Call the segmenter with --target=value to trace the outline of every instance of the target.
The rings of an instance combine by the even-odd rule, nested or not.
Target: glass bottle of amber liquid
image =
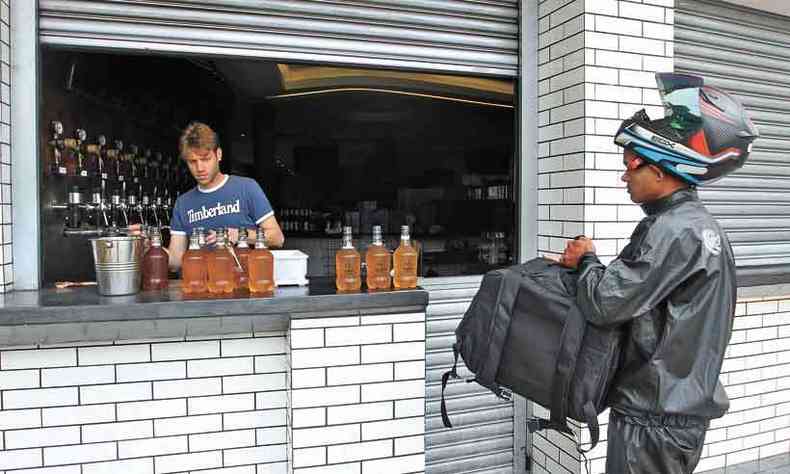
[[[235,260],[229,251],[226,245],[226,238],[224,229],[221,228],[217,230],[217,238],[215,248],[207,253],[208,266],[208,273],[207,286],[210,293],[215,294],[225,294],[232,293],[235,288],[235,279],[234,274]]]
[[[352,226],[345,226],[343,234],[343,244],[341,249],[336,252],[336,287],[339,292],[352,292],[359,291],[361,286],[360,268],[361,260],[359,252],[353,247],[352,234]]]
[[[251,293],[268,294],[273,292],[275,287],[274,276],[274,259],[273,254],[266,248],[264,231],[258,227],[257,232],[257,237],[254,248],[250,251],[248,259],[248,266],[249,288]]]
[[[182,291],[186,294],[198,294],[207,292],[207,265],[205,252],[201,250],[199,242],[200,238],[199,228],[194,228],[190,239],[189,246],[183,255],[181,267],[182,269]]]
[[[391,286],[391,277],[390,273],[391,267],[391,257],[390,253],[383,244],[381,226],[373,226],[373,240],[366,252],[366,260],[367,276],[366,281],[368,290],[389,290]]]
[[[243,290],[249,290],[249,260],[250,249],[247,240],[248,235],[246,228],[240,228],[238,242],[236,246],[236,254],[242,268],[238,273],[238,277],[237,288]]]
[[[410,240],[409,227],[405,225],[401,227],[401,241],[399,247],[393,252],[393,260],[394,272],[393,285],[395,289],[417,288],[417,270],[418,254],[417,250],[412,244]]]
[[[168,255],[162,247],[161,236],[158,229],[154,228],[151,234],[151,243],[143,258],[142,269],[142,286],[143,290],[159,290],[168,288]]]

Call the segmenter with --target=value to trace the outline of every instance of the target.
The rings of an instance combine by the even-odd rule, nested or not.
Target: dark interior
[[[421,276],[477,274],[512,261],[515,217],[514,154],[515,143],[514,82],[507,80],[437,75],[404,71],[366,70],[222,58],[139,56],[44,49],[42,54],[41,139],[42,172],[43,276],[45,286],[59,280],[93,280],[92,261],[86,236],[63,235],[68,211],[58,207],[77,186],[87,202],[90,191],[99,189],[99,177],[57,176],[47,172],[51,121],[63,122],[65,137],[72,137],[77,127],[87,130],[86,143],[95,143],[101,133],[109,143],[121,139],[126,149],[133,144],[177,168],[184,179],[157,188],[172,187],[174,195],[195,186],[176,154],[179,131],[192,120],[204,121],[218,131],[224,154],[222,171],[257,178],[272,203],[286,237],[286,248],[299,249],[310,255],[309,276],[333,275],[333,256],[339,242],[340,225],[353,225],[357,248],[365,250],[373,224],[382,224],[390,250],[397,246],[399,225],[408,224],[421,249]],[[103,183],[101,193],[109,193],[113,183]]]

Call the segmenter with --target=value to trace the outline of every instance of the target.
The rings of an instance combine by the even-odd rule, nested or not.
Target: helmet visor
[[[657,73],[656,79],[661,100],[665,110],[665,125],[682,136],[687,136],[699,130],[702,124],[702,115],[700,98],[703,79],[697,76],[669,73]]]

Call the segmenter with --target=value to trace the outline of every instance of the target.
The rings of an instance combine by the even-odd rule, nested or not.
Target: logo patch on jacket
[[[714,255],[718,256],[721,252],[721,238],[718,233],[711,229],[704,229],[702,232],[703,242],[706,248]]]

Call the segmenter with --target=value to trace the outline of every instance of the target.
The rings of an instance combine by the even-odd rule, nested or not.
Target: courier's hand
[[[127,227],[127,231],[128,235],[142,235],[142,228],[141,224],[131,224]]]
[[[583,236],[581,236],[573,240],[568,241],[564,252],[560,259],[560,264],[566,267],[576,269],[578,266],[579,261],[584,254],[589,253],[595,253],[596,251],[592,240]]]

